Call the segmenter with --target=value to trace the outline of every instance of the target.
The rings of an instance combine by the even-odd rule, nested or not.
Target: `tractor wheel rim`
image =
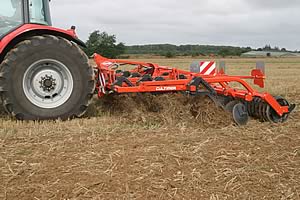
[[[64,104],[69,99],[72,94],[73,90],[73,78],[71,73],[67,67],[62,63],[56,60],[50,59],[44,59],[38,61],[34,63],[28,68],[24,74],[23,79],[23,90],[28,100],[33,104],[41,108],[47,109],[56,108]]]

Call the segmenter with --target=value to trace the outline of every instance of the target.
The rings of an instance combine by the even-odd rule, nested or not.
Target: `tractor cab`
[[[51,25],[50,11],[49,6],[49,0],[1,0],[0,13],[0,39],[7,34],[20,26],[24,24],[29,24]]]

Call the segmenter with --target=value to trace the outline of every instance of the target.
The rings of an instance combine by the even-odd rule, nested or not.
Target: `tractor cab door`
[[[51,25],[50,11],[49,6],[49,0],[30,0],[28,1],[29,13],[29,23],[47,25]]]

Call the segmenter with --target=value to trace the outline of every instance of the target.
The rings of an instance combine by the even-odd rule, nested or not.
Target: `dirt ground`
[[[178,94],[171,95],[140,95],[113,97],[94,101],[85,117],[65,122],[58,121],[42,122],[19,122],[6,116],[1,109],[0,128],[0,199],[133,199],[207,199],[212,200],[235,199],[249,200],[264,199],[300,199],[300,114],[297,110],[290,117],[289,121],[283,124],[262,123],[252,120],[246,127],[237,127],[233,125],[228,114],[217,108],[208,99],[198,98],[190,99]],[[267,59],[267,81],[266,90],[275,95],[282,95],[298,105],[300,104],[300,88],[299,83],[300,59]],[[249,69],[255,65],[255,59],[227,59],[228,71],[233,74],[249,74]],[[193,59],[157,59],[152,61],[162,64],[186,68]]]

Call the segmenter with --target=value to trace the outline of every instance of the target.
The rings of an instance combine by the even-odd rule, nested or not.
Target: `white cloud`
[[[115,0],[111,1],[81,0],[54,0],[51,2],[53,21],[55,26],[66,28],[76,24],[78,34],[83,40],[87,39],[89,33],[97,29],[108,32],[117,36],[118,40],[130,44],[165,43],[184,44],[188,43],[197,44],[220,44],[259,47],[268,44],[295,49],[300,49],[300,42],[299,38],[300,32],[299,12],[300,6],[300,0],[290,0],[287,2],[280,0],[265,1],[257,0],[187,0],[177,2],[173,0],[149,0],[145,1],[137,0]]]

